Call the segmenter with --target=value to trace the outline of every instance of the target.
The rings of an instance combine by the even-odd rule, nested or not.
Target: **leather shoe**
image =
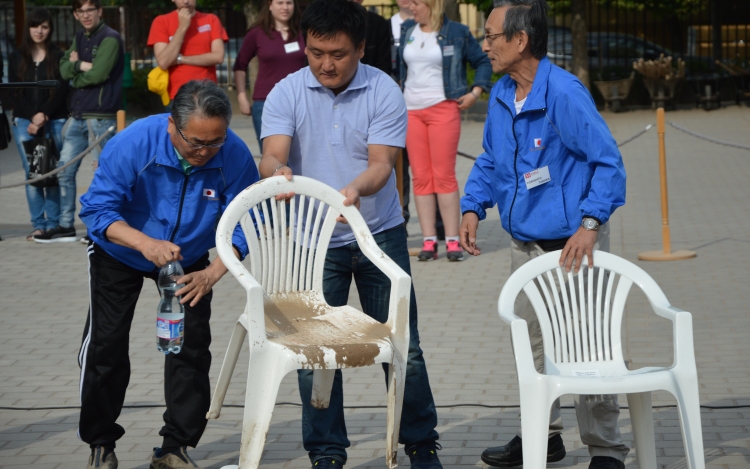
[[[509,443],[504,446],[489,448],[482,453],[481,458],[485,464],[496,467],[515,467],[523,465],[522,442],[521,437],[515,436]],[[563,459],[566,454],[565,448],[560,433],[549,438],[547,452],[547,463],[557,462]]]
[[[589,467],[589,469],[624,469],[625,467],[624,463],[616,458],[603,456],[594,456],[591,460]]]

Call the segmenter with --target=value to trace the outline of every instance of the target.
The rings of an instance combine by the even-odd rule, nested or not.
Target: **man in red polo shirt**
[[[196,11],[196,0],[173,0],[177,9],[170,13],[158,16],[153,21],[148,38],[147,45],[154,48],[154,53],[159,67],[169,71],[169,80],[168,93],[172,100],[180,87],[190,80],[208,79],[216,82],[216,66],[224,60],[224,42],[229,40],[227,34],[217,16]]]

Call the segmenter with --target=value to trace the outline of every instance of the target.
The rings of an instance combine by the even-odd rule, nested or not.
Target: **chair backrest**
[[[626,373],[621,340],[621,326],[626,299],[633,283],[639,286],[652,304],[669,307],[668,300],[656,283],[645,271],[628,261],[606,252],[594,251],[594,267],[589,270],[585,256],[578,274],[565,272],[559,265],[560,250],[543,255],[528,262],[511,275],[502,290],[498,303],[500,316],[509,323],[518,318],[514,311],[516,298],[522,289],[530,300],[539,321],[544,342],[545,364],[545,373],[579,376],[611,376]]]
[[[304,291],[322,292],[322,276],[327,248],[339,215],[344,215],[359,241],[371,236],[366,223],[355,206],[343,206],[345,197],[334,189],[321,182],[301,176],[294,176],[291,182],[280,176],[265,179],[247,188],[232,201],[223,215],[218,226],[216,243],[218,252],[227,267],[239,279],[248,272],[234,257],[231,244],[233,230],[239,221],[248,242],[250,273],[269,296],[278,293]],[[292,192],[296,194],[289,202],[275,200],[275,195]],[[363,242],[363,250],[367,255],[368,243]]]

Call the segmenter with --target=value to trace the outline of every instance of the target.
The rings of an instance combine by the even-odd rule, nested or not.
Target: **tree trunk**
[[[445,3],[444,11],[449,20],[459,22],[461,21],[458,3],[457,0],[445,0],[444,5]]]
[[[588,55],[587,34],[585,20],[585,0],[571,0],[571,5],[572,21],[571,25],[572,45],[572,57],[571,70],[588,89],[590,87],[590,83],[588,61]]]

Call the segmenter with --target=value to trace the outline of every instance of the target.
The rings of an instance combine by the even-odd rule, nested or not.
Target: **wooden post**
[[[650,251],[641,253],[637,256],[641,260],[662,261],[687,259],[696,257],[696,253],[692,251],[682,250],[674,252],[671,251],[671,236],[669,223],[668,202],[667,177],[665,139],[665,116],[664,107],[657,108],[657,128],[659,160],[661,195],[662,227],[662,233],[663,251]]]
[[[397,189],[399,196],[400,206],[403,207],[404,188],[403,185],[403,149],[400,149],[398,153],[397,160],[395,166],[395,170]]]
[[[118,111],[117,112],[117,131],[118,133],[126,128],[126,113],[124,110],[120,110]]]
[[[21,45],[23,39],[25,26],[26,16],[26,4],[25,0],[14,0],[14,19],[15,33],[16,45],[19,46]]]

